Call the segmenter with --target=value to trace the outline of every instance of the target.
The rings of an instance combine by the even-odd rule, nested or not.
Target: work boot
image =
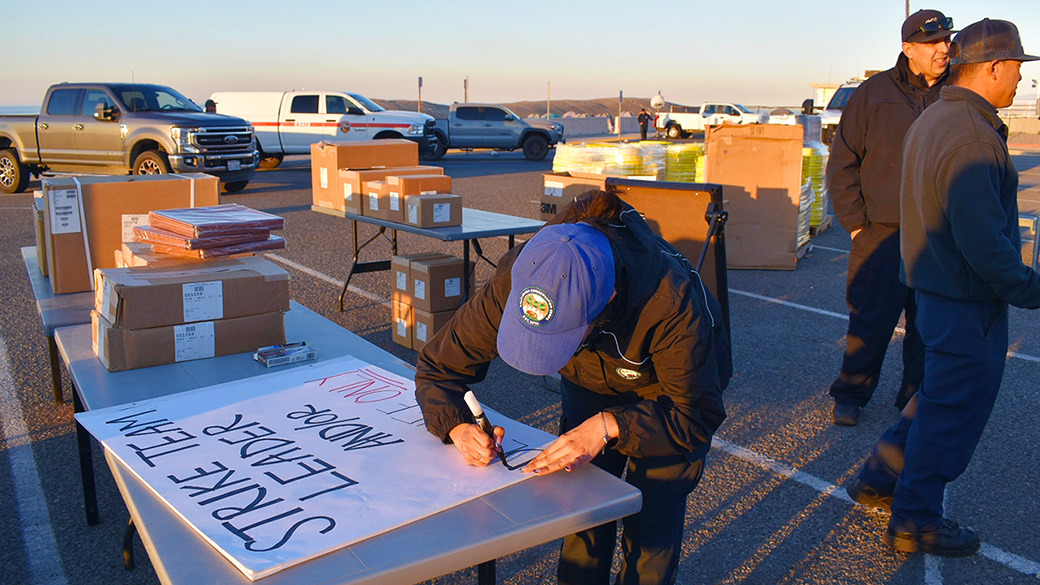
[[[893,496],[890,494],[883,494],[874,488],[864,483],[858,479],[854,479],[851,483],[846,486],[846,491],[853,501],[868,507],[887,511],[891,511],[891,506],[893,502]]]
[[[833,420],[834,424],[846,426],[856,426],[860,413],[860,407],[855,405],[835,404],[833,410]]]
[[[922,552],[940,556],[959,557],[973,555],[980,547],[980,540],[974,529],[961,527],[956,522],[944,518],[938,528],[925,531],[902,531],[894,529],[890,523],[884,535],[884,541],[897,552],[906,553]]]

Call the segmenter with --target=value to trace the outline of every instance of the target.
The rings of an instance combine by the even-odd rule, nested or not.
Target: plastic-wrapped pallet
[[[818,227],[823,221],[827,211],[828,203],[828,194],[825,179],[825,171],[828,154],[828,148],[821,143],[816,143],[803,147],[802,184],[811,186],[814,196],[810,211],[810,227]]]
[[[796,247],[800,248],[810,240],[810,210],[813,202],[817,199],[812,187],[809,183],[802,184],[799,202],[798,223],[797,228]]]
[[[652,141],[643,141],[638,143],[641,155],[641,171],[637,174],[647,177],[653,177],[657,179],[664,179],[666,172],[666,147],[667,143]]]
[[[665,180],[683,182],[703,182],[705,163],[704,145],[700,143],[674,143],[666,145],[665,154]]]

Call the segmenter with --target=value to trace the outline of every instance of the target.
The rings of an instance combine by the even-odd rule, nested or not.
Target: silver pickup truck
[[[255,172],[258,154],[252,126],[243,119],[205,112],[190,100],[172,89],[161,85],[125,83],[62,83],[48,89],[39,115],[0,115],[0,193],[18,193],[26,189],[30,176],[44,173],[151,174],[200,172],[218,176],[224,193],[232,193],[244,189]]]
[[[424,160],[435,160],[441,158],[449,148],[485,148],[510,151],[521,148],[527,159],[536,161],[544,159],[552,147],[564,141],[562,125],[543,120],[522,119],[504,106],[496,104],[458,103],[451,105],[448,120],[436,119],[436,130],[437,146],[432,153],[423,156]]]

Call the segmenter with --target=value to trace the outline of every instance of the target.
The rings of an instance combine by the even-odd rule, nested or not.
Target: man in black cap
[[[926,107],[938,100],[940,88],[947,83],[949,40],[954,22],[937,10],[920,10],[906,19],[902,26],[902,52],[893,68],[869,78],[853,93],[842,115],[831,150],[827,170],[827,180],[837,219],[852,237],[846,298],[850,311],[846,347],[840,372],[829,391],[834,400],[833,422],[843,425],[856,425],[862,407],[866,405],[876,389],[885,354],[901,313],[906,312],[906,333],[903,343],[903,380],[894,404],[901,409],[915,392],[923,376],[924,348],[913,322],[916,309],[912,293],[899,282],[899,185],[902,144],[906,131]]]
[[[959,556],[972,554],[981,546],[977,533],[944,517],[943,496],[945,487],[965,470],[990,416],[1001,383],[1008,347],[1008,304],[1026,308],[1040,308],[1040,275],[1022,263],[1018,226],[1018,176],[1006,146],[1007,129],[995,109],[1011,105],[1020,79],[1020,62],[1040,59],[1024,53],[1016,25],[1007,21],[984,19],[961,30],[951,49],[952,85],[943,89],[940,101],[923,113],[906,134],[901,191],[902,258],[905,284],[914,290],[918,307],[917,325],[927,349],[924,380],[898,422],[885,433],[847,491],[853,499],[867,505],[891,508],[892,515],[884,540],[897,551]]]

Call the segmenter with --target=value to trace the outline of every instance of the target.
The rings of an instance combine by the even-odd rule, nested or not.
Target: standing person
[[[1020,62],[1040,59],[1024,53],[1016,25],[1006,21],[985,19],[964,28],[955,39],[951,53],[953,85],[942,90],[941,100],[922,114],[906,136],[902,182],[902,255],[905,283],[915,291],[918,305],[917,324],[927,349],[924,380],[914,400],[897,423],[885,433],[847,491],[854,500],[875,507],[890,506],[892,514],[884,539],[895,551],[957,556],[973,554],[981,545],[975,532],[943,517],[944,486],[964,472],[990,416],[1002,379],[1008,347],[1008,304],[1033,309],[1040,307],[1040,276],[1021,262],[1017,199],[1018,176],[1007,149],[1007,130],[995,108],[1011,106],[1020,78]]]
[[[653,117],[643,108],[638,116],[638,120],[640,128],[641,140],[645,141],[647,138],[648,127],[653,118]]]
[[[725,417],[721,394],[731,375],[730,348],[719,305],[681,254],[653,233],[639,213],[611,192],[593,192],[574,201],[522,246],[507,253],[493,277],[421,351],[417,362],[416,395],[428,429],[446,443],[453,443],[468,464],[483,467],[492,461],[505,433],[499,426],[490,437],[474,421],[462,399],[468,385],[483,380],[495,356],[528,375],[560,374],[562,402],[561,436],[523,468],[523,472],[541,474],[572,470],[589,461],[638,487],[643,493],[643,510],[622,520],[622,561],[618,584],[673,584],[679,562],[687,496],[699,482],[713,434]],[[615,521],[564,538],[557,572],[560,584],[608,584],[617,537]]]
[[[217,113],[217,105],[215,101],[211,99],[207,99],[204,104],[204,111],[208,113]]]
[[[903,378],[894,404],[901,409],[915,392],[923,376],[924,349],[913,321],[916,309],[912,292],[899,281],[899,188],[902,146],[906,131],[926,107],[937,101],[941,87],[947,83],[948,58],[952,20],[937,10],[919,10],[902,23],[902,51],[894,68],[868,78],[851,96],[841,118],[831,150],[827,170],[827,181],[837,219],[851,236],[846,300],[850,310],[845,350],[840,372],[829,391],[834,400],[833,423],[856,426],[861,408],[867,404],[877,388],[883,361],[901,313],[905,311],[906,333],[903,342]]]

